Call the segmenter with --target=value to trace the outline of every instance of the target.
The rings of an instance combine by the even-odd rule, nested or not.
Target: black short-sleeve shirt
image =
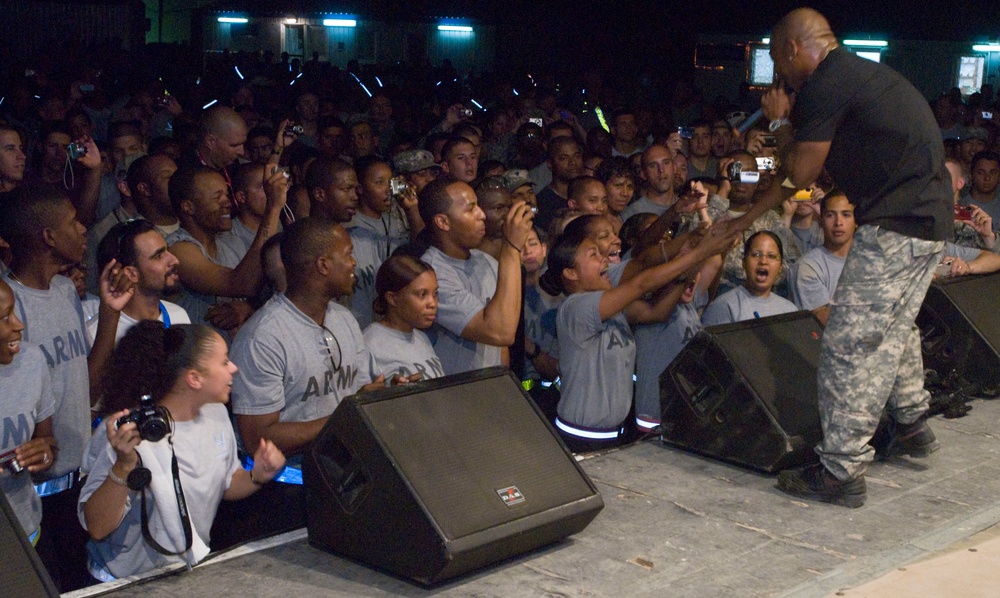
[[[791,118],[797,142],[830,141],[832,145],[825,165],[835,181],[855,206],[855,217],[858,224],[875,224],[904,235],[930,240],[949,240],[953,235],[953,214],[950,176],[944,165],[945,154],[938,127],[927,101],[905,78],[887,66],[859,57],[839,46],[828,54],[797,95]]]

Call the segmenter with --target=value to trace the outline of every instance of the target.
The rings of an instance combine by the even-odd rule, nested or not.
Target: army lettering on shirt
[[[377,373],[383,374],[389,384],[393,375],[411,376],[417,373],[421,374],[421,381],[445,376],[444,365],[435,352],[430,340],[423,331],[416,329],[408,333],[388,327],[380,323],[374,323],[364,330],[365,343],[374,360]]]
[[[53,276],[48,290],[30,289],[7,275],[7,280],[16,298],[15,310],[19,318],[24,322],[23,343],[39,349],[51,377],[55,408],[53,419],[54,435],[61,449],[54,466],[36,477],[37,482],[59,477],[80,467],[85,446],[91,435],[89,376],[86,358],[90,348],[82,306],[74,285],[67,277]]]

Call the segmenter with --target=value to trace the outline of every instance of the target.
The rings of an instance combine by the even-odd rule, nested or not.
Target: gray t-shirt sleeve
[[[950,258],[957,258],[969,263],[979,257],[981,250],[976,248],[960,246],[951,242],[945,243],[943,257]]]
[[[829,304],[835,289],[828,287],[824,276],[816,267],[812,260],[803,259],[796,266],[794,270],[795,275],[792,281],[793,291],[797,306],[804,310],[813,310],[823,306]]]
[[[280,343],[268,335],[255,334],[251,335],[238,335],[233,345],[231,359],[240,368],[233,384],[233,413],[244,415],[262,415],[281,411],[285,407],[284,380],[286,361]]]
[[[456,278],[452,276],[453,272],[446,269],[437,269],[439,286],[438,293],[439,302],[436,322],[459,337],[471,321],[477,314],[485,309],[487,303],[474,295]]]
[[[704,311],[701,318],[703,326],[707,327],[721,324],[732,323],[733,317],[729,303],[725,300],[727,293],[718,297],[707,306]]]

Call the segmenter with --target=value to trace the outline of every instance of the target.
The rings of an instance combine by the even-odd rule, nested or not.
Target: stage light
[[[973,51],[980,52],[1000,52],[1000,44],[977,44],[972,47]]]
[[[357,26],[357,21],[352,19],[323,19],[323,25],[329,27],[352,27],[352,28]]]
[[[470,26],[456,25],[438,25],[438,31],[461,32],[472,33],[474,28]]]
[[[218,17],[218,23],[244,24],[248,23],[249,19],[241,17]]]
[[[884,48],[888,46],[888,42],[884,40],[869,40],[851,39],[847,39],[842,42],[848,46],[878,48]]]

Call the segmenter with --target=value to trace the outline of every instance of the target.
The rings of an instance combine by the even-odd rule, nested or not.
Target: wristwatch
[[[791,124],[790,120],[786,118],[780,118],[771,121],[768,128],[769,132],[773,133],[777,131],[782,126]]]

